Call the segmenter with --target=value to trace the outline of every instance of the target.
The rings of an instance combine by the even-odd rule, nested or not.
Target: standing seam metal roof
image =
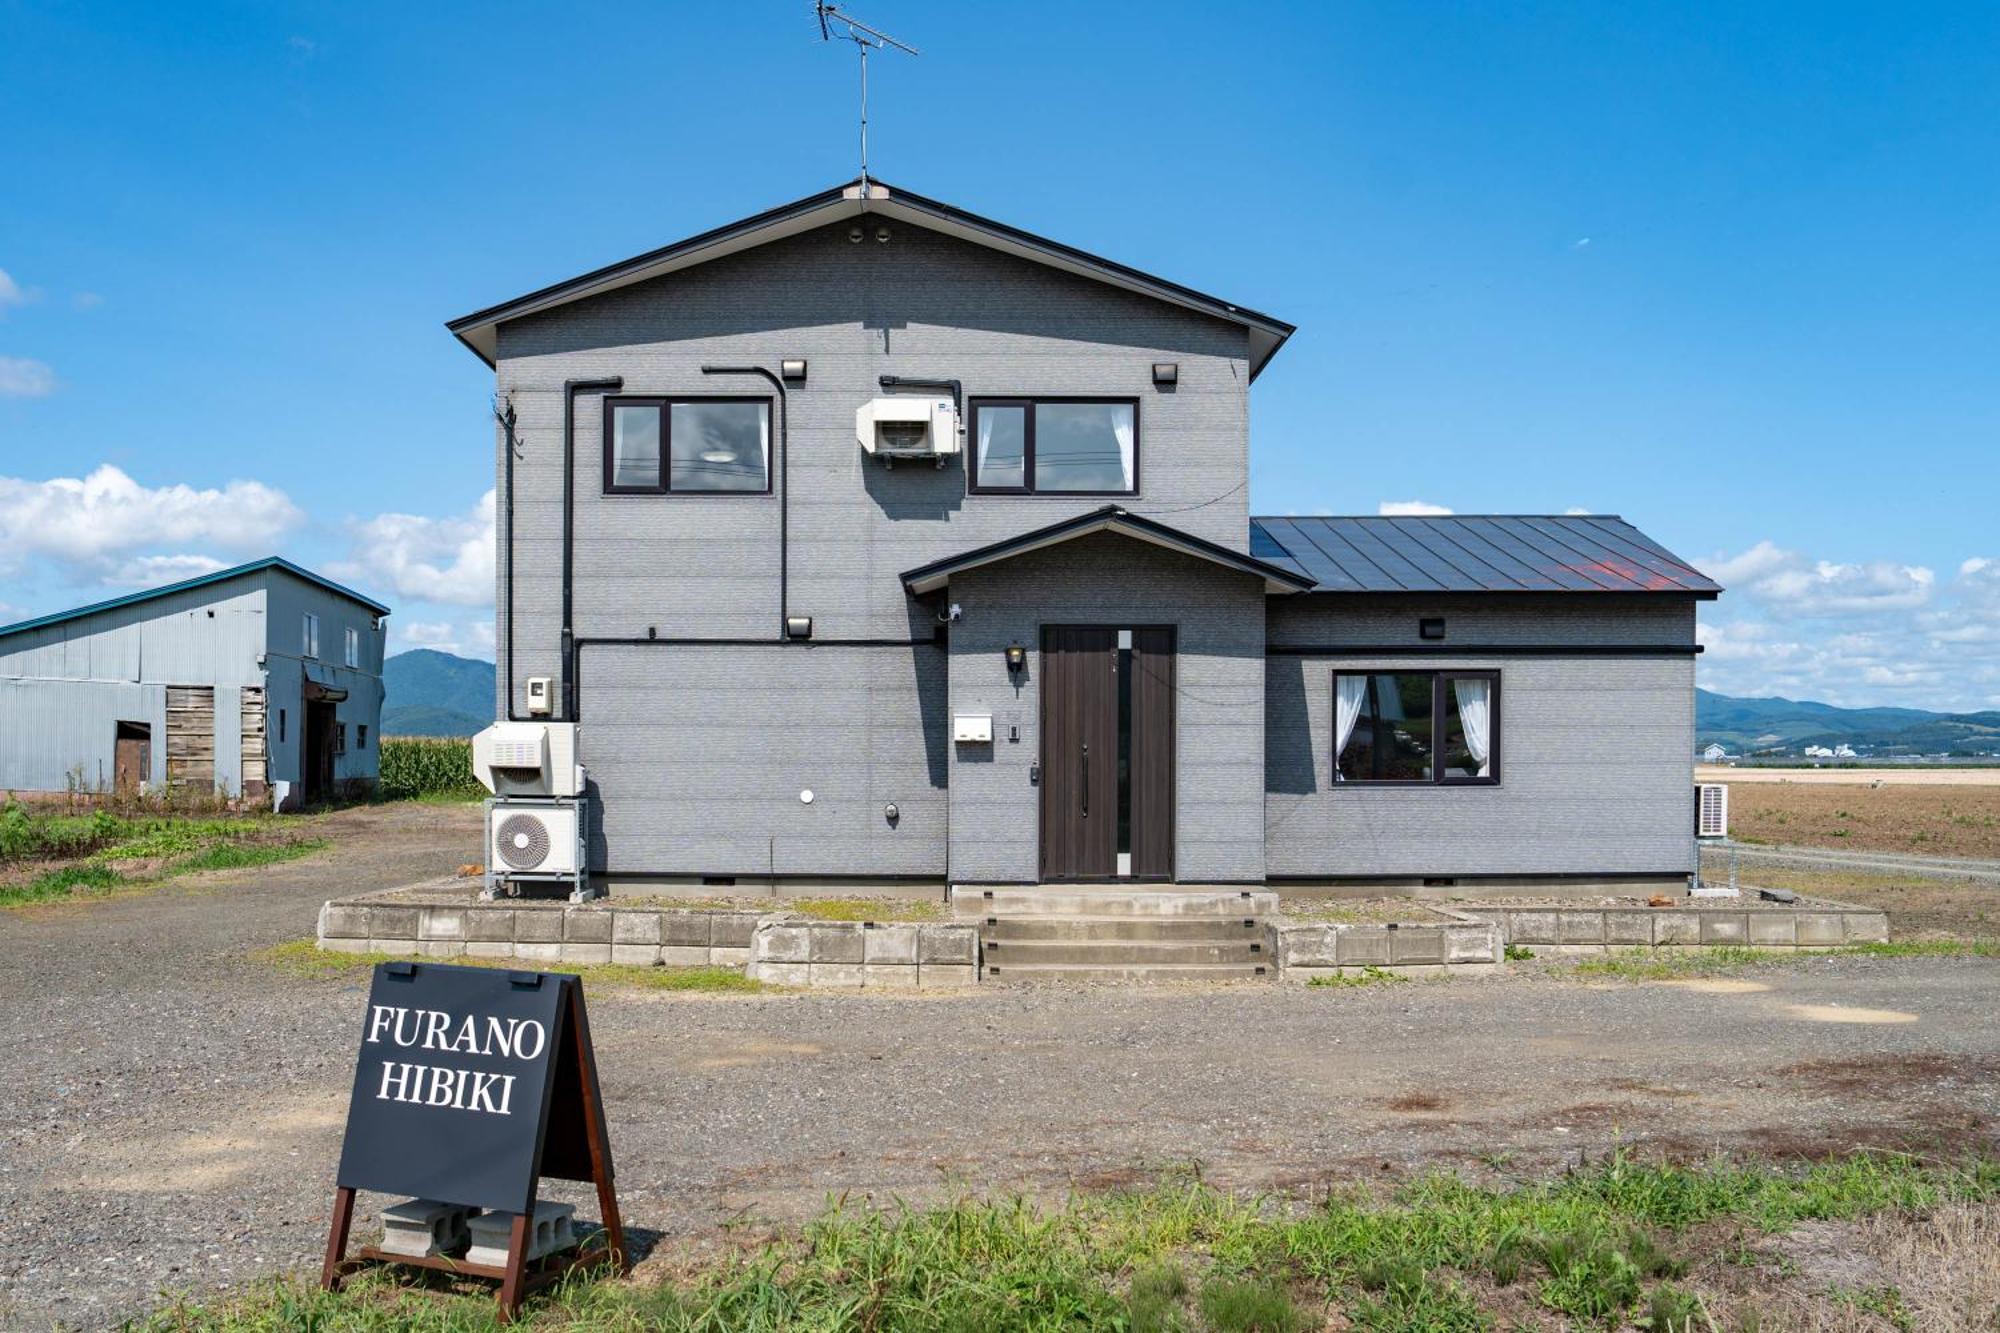
[[[1251,555],[1313,578],[1316,592],[1562,592],[1675,593],[1712,599],[1722,588],[1617,515],[1452,515],[1448,516],[1252,517]]]
[[[0,637],[40,628],[271,569],[281,570],[333,593],[345,597],[381,616],[392,614],[389,607],[282,558],[273,556],[154,588],[0,627]]]

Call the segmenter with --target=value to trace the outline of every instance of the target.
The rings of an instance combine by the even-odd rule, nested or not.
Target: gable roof
[[[447,329],[490,366],[495,362],[498,324],[684,269],[823,226],[836,220],[874,213],[1142,294],[1245,327],[1250,341],[1249,375],[1253,380],[1295,329],[1288,323],[1075,248],[873,180],[856,180],[447,322]]]
[[[390,608],[280,557],[272,556],[166,585],[0,627],[0,637],[41,628],[268,570],[278,569],[352,601],[379,616],[390,615]]]
[[[1719,585],[1615,515],[1453,515],[1377,517],[1252,517],[1251,553],[1311,577],[1318,592],[1366,593],[1449,592],[1675,593],[1709,599],[1723,591]]]
[[[1313,581],[1306,575],[1230,549],[1114,505],[1108,505],[1097,510],[1036,529],[906,571],[901,577],[907,592],[918,596],[946,587],[952,575],[1102,531],[1110,531],[1264,579],[1268,592],[1291,593],[1309,590]]]

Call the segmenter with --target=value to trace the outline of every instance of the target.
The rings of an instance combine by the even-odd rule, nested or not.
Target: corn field
[[[415,737],[384,737],[380,744],[378,794],[387,799],[405,799],[421,797],[462,797],[470,800],[486,794],[472,772],[470,740]]]

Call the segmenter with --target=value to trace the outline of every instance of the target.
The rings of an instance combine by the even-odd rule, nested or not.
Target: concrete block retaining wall
[[[1447,924],[1402,924],[1374,925],[1339,923],[1312,924],[1282,923],[1273,927],[1280,975],[1287,981],[1306,982],[1318,977],[1375,968],[1404,974],[1466,976],[1495,970],[1502,964],[1503,942],[1499,928],[1492,923],[1467,921]]]
[[[977,927],[969,923],[920,923],[824,922],[789,919],[765,919],[752,934],[747,976],[779,985],[876,989],[908,989],[971,986],[979,981],[979,943]]]
[[[480,903],[446,905],[369,902],[365,900],[330,901],[322,907],[317,931],[320,948],[357,953],[373,952],[439,958],[513,958],[528,962],[579,965],[610,963],[642,965],[745,967],[750,959],[752,937],[763,916],[753,912],[601,908],[560,904]]]
[[[1828,904],[1795,908],[1514,908],[1454,905],[1452,916],[1495,924],[1505,943],[1563,953],[1602,953],[1625,948],[1732,945],[1765,948],[1827,948],[1889,940],[1888,918],[1884,912]]]

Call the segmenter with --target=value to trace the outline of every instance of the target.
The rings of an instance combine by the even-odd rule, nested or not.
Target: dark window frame
[[[645,394],[606,396],[603,405],[601,450],[603,496],[634,496],[697,499],[750,499],[773,496],[778,459],[773,440],[776,417],[775,401],[771,395],[741,394]],[[674,489],[671,484],[672,456],[671,426],[673,405],[690,403],[749,403],[763,406],[766,444],[765,483],[761,490],[724,490]],[[656,486],[619,485],[614,482],[614,418],[618,407],[652,407],[659,417],[660,479]]]
[[[966,476],[969,494],[990,495],[1077,497],[1112,496],[1135,497],[1141,492],[1143,439],[1141,399],[1122,395],[982,395],[968,399]],[[1133,414],[1133,474],[1130,488],[1121,490],[1052,490],[1035,487],[1035,408],[1041,404],[1089,404],[1130,406]],[[1023,433],[1023,486],[990,486],[981,484],[978,474],[978,412],[987,407],[1024,408]]]
[[[1431,678],[1432,698],[1431,766],[1434,774],[1429,778],[1400,779],[1339,776],[1340,756],[1334,753],[1329,762],[1334,787],[1367,787],[1371,788],[1494,787],[1501,785],[1503,773],[1503,746],[1502,673],[1499,669],[1465,668],[1419,668],[1353,669],[1334,667],[1329,680],[1333,712],[1329,716],[1330,724],[1337,729],[1339,681],[1340,676],[1404,676],[1427,675]],[[1490,681],[1489,715],[1490,776],[1446,776],[1442,762],[1441,743],[1445,728],[1445,692],[1452,680],[1477,679]]]

